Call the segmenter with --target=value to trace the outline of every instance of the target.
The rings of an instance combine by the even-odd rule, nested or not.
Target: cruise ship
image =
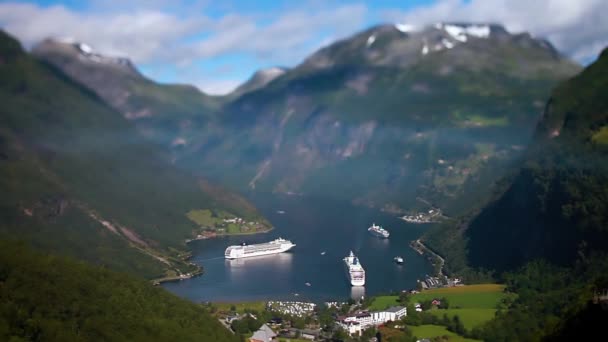
[[[289,250],[295,246],[291,241],[279,238],[272,241],[264,243],[248,245],[237,245],[229,246],[225,251],[225,259],[235,259],[259,256],[281,253]]]
[[[369,232],[374,235],[383,238],[388,238],[390,235],[390,233],[379,225],[375,225],[375,223],[373,223],[368,229]]]
[[[358,258],[354,255],[352,250],[347,258],[346,256],[343,260],[344,260],[347,276],[352,286],[365,286],[365,271],[360,263]]]

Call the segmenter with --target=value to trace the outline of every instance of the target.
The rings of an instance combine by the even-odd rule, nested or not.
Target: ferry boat
[[[375,225],[375,223],[373,223],[372,226],[369,227],[368,230],[372,235],[377,236],[383,238],[388,238],[390,235],[390,233],[379,225]]]
[[[345,264],[346,273],[349,280],[352,286],[365,286],[365,271],[358,259],[351,250],[349,255],[343,259]]]
[[[279,238],[272,241],[264,243],[248,245],[245,244],[241,245],[237,245],[229,246],[225,251],[225,259],[235,259],[258,256],[274,254],[281,253],[289,250],[295,246],[291,241]]]

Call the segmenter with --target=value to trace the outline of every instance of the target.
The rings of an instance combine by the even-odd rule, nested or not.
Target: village
[[[421,224],[426,223],[432,223],[439,222],[443,218],[441,209],[434,208],[429,210],[426,212],[420,212],[409,215],[405,215],[399,218],[405,221],[411,223]]]
[[[254,220],[248,220],[244,218],[232,215],[226,212],[220,211],[214,211],[207,209],[202,210],[192,210],[186,214],[188,218],[199,226],[199,230],[195,232],[195,236],[191,239],[187,239],[186,243],[196,240],[202,240],[225,235],[244,235],[261,233],[270,231],[273,228],[267,223]]]
[[[428,310],[448,307],[448,301],[444,298],[436,298],[413,301],[412,296],[422,293],[418,290],[410,289],[388,296],[382,296],[374,298],[362,298],[357,301],[351,299],[346,302],[327,302],[319,304],[302,301],[273,301],[245,304],[219,304],[209,303],[205,304],[216,318],[231,332],[245,337],[245,341],[251,342],[312,341],[377,341],[376,335],[381,328],[398,331],[406,326],[408,314],[416,316]]]

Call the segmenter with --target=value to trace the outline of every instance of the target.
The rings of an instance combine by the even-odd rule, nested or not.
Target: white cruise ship
[[[264,243],[248,245],[237,245],[229,246],[225,251],[225,259],[234,259],[251,257],[258,256],[281,253],[289,250],[295,246],[291,241],[279,238],[272,241]]]
[[[365,286],[365,271],[360,263],[358,258],[354,255],[352,250],[349,255],[342,260],[344,260],[347,276],[352,286]]]

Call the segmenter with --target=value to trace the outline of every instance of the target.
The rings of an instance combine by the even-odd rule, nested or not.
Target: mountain
[[[33,47],[32,54],[63,71],[68,76],[90,89],[113,108],[122,113],[126,119],[132,121],[143,135],[162,146],[178,147],[193,143],[192,135],[207,124],[208,118],[219,106],[219,99],[201,93],[195,86],[159,84],[144,77],[127,58],[109,57],[98,53],[89,45],[71,40],[47,39]]]
[[[197,120],[169,109],[157,115],[173,122],[169,125],[144,118],[134,120],[143,133],[170,150],[170,161],[194,173],[202,175],[240,192],[255,191],[291,192],[334,197],[398,213],[440,207],[449,217],[464,212],[478,198],[488,196],[490,185],[502,176],[527,145],[552,87],[580,70],[579,66],[565,58],[549,42],[523,34],[511,34],[499,25],[456,23],[440,23],[418,30],[403,24],[376,26],[320,49],[294,68],[260,71],[231,95],[216,100],[216,106]],[[91,81],[98,72],[113,79],[103,83],[125,83],[124,79],[105,71],[106,67],[83,57],[78,44],[68,46],[74,54],[59,54],[45,42],[33,50],[38,58],[59,68],[99,95],[104,87]],[[114,106],[129,118],[131,110]],[[155,99],[147,89],[140,96]],[[167,139],[154,138],[159,131]],[[72,68],[89,71],[73,73]],[[209,98],[196,95],[206,103]]]
[[[498,25],[458,24],[438,24],[417,30],[404,25],[385,25],[374,27],[321,49],[262,88],[248,92],[223,105],[214,130],[205,132],[198,149],[192,149],[178,158],[178,163],[241,190],[292,192],[335,197],[396,212],[440,206],[451,216],[468,208],[469,200],[483,195],[490,184],[500,177],[528,142],[551,89],[556,83],[580,71],[580,67],[559,54],[548,42],[533,38],[528,34],[511,34]]]
[[[286,73],[289,70],[286,68],[277,67],[268,68],[256,71],[246,82],[242,84],[233,91],[233,92],[228,95],[233,98],[237,98],[243,94],[263,87],[278,77]]]
[[[201,229],[185,216],[193,209],[209,209],[247,218],[263,221],[253,206],[242,198],[189,173],[170,165],[162,149],[140,136],[133,124],[94,93],[73,81],[55,67],[41,63],[24,52],[18,42],[4,33],[0,33],[0,110],[0,212],[0,235],[26,240],[37,248],[69,255],[97,264],[151,278],[193,272],[197,268],[183,259],[186,254],[185,240]],[[139,77],[127,64],[120,64],[116,69],[133,77]]]
[[[608,49],[605,49],[597,60],[579,74],[555,88],[548,102],[542,119],[537,126],[532,143],[524,158],[521,168],[511,176],[501,182],[493,199],[459,226],[444,227],[431,234],[429,241],[438,251],[453,256],[452,267],[457,270],[467,265],[500,271],[514,269],[533,259],[541,258],[560,265],[571,265],[575,260],[587,258],[594,253],[608,251],[608,101],[605,95],[608,88]]]
[[[200,306],[174,296],[161,288],[155,287],[131,276],[69,259],[37,253],[14,241],[0,240],[0,309],[0,339],[7,341],[89,341],[97,340],[114,341],[216,341],[220,342],[237,341],[238,339]]]

